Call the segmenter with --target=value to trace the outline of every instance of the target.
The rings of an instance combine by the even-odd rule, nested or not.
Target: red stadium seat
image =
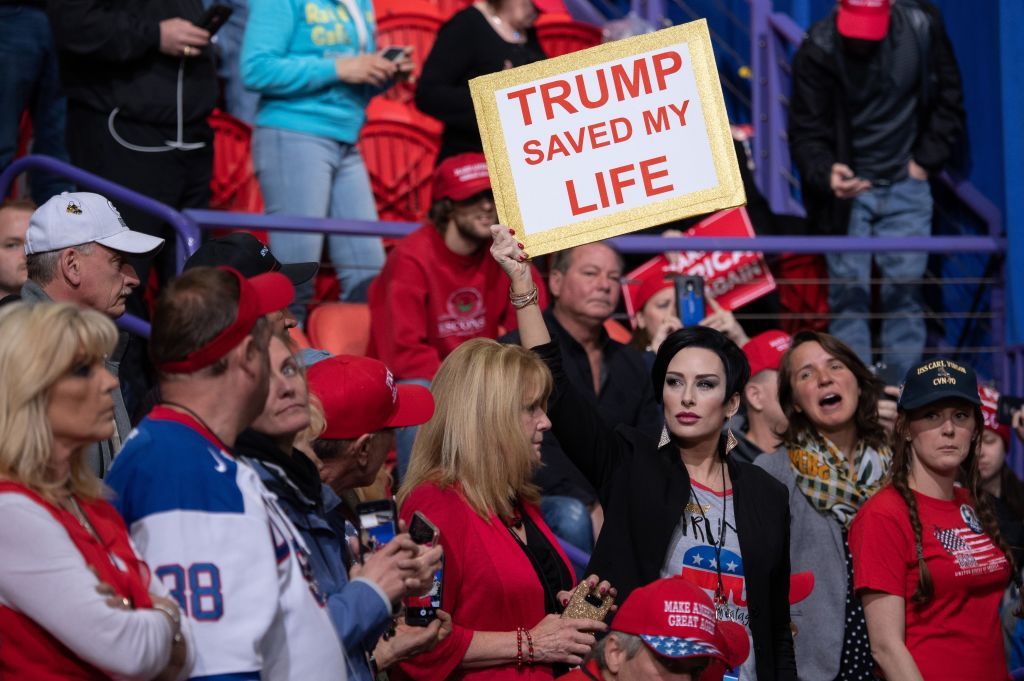
[[[441,123],[421,113],[411,106],[375,97],[367,108],[367,118],[359,142],[359,147],[366,164],[381,220],[408,221],[422,221],[429,207],[432,175],[440,143]]]
[[[454,14],[471,5],[473,0],[432,0],[432,4],[436,6],[443,21],[450,19]]]
[[[328,303],[313,308],[307,320],[306,328],[310,344],[316,348],[326,350],[332,354],[365,355],[368,345],[370,329],[370,315],[368,305],[360,303]]]
[[[411,54],[414,65],[414,79],[421,73],[423,64],[433,45],[438,31],[444,21],[437,7],[433,4],[424,0],[393,0],[389,2],[378,0],[376,7],[377,25],[377,43],[380,48],[395,46],[414,48]],[[407,82],[399,83],[385,91],[381,96],[387,99],[411,104],[414,98],[415,88],[414,84]]]
[[[544,13],[539,16],[535,24],[539,41],[543,50],[548,57],[555,57],[591,47],[601,43],[602,35],[601,29],[591,24],[575,21],[569,14],[553,13]]]

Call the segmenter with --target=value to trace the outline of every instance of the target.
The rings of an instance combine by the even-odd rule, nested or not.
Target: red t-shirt
[[[915,493],[922,530],[923,554],[934,584],[934,598],[922,607],[910,602],[919,580],[914,539],[906,503],[894,488],[887,486],[866,503],[857,514],[851,528],[849,542],[854,564],[854,583],[857,591],[870,590],[901,596],[905,599],[905,638],[907,647],[926,681],[1000,681],[1008,678],[998,614],[999,602],[1010,577],[1010,567],[1004,555],[985,533],[972,506],[968,491],[957,487],[953,501],[941,500]]]
[[[509,280],[485,247],[475,255],[465,256],[450,252],[437,228],[428,224],[405,237],[391,252],[381,272],[370,287],[368,297],[371,316],[371,328],[368,355],[385,362],[398,380],[415,379],[432,380],[442,360],[463,342],[476,337],[495,338],[502,332],[516,328],[515,311],[508,298]],[[533,274],[540,293],[539,304],[543,310],[548,299],[543,282],[534,268]]]

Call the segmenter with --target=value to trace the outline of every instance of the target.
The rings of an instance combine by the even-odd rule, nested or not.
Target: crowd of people
[[[612,340],[606,326],[619,307],[626,265],[609,242],[596,242],[551,254],[541,275],[516,233],[500,224],[466,84],[470,77],[543,59],[532,23],[549,2],[480,0],[452,16],[418,75],[416,104],[445,124],[427,222],[386,253],[378,237],[331,236],[326,246],[347,300],[367,300],[371,318],[367,357],[299,347],[289,330],[302,326],[325,239],[319,234],[232,234],[204,242],[173,277],[164,226],[95,194],[31,178],[33,197],[0,205],[0,494],[0,676],[21,679],[550,679],[714,681],[1005,680],[1024,660],[1021,582],[1024,553],[1024,486],[1007,461],[1013,437],[1024,439],[1024,414],[997,418],[998,395],[961,361],[923,357],[914,286],[889,286],[882,296],[896,315],[881,333],[888,370],[879,372],[863,317],[871,258],[831,256],[835,322],[829,332],[746,329],[712,298],[700,324],[683,326],[671,277],[656,269],[634,283],[631,342]],[[851,233],[926,233],[932,207],[926,178],[946,161],[963,119],[956,62],[937,13],[916,0],[841,0],[835,13],[812,28],[795,58],[791,139],[813,220]],[[378,50],[372,6],[367,0],[234,0],[220,49],[229,95],[254,123],[254,161],[268,213],[374,220],[377,213],[356,142],[370,96],[413,76],[411,53]],[[139,6],[82,0],[49,15],[51,44],[38,45],[39,78],[74,78],[35,126],[67,125],[67,148],[51,152],[178,208],[203,205],[209,192],[210,131],[205,119],[216,98],[214,51],[198,0]],[[147,312],[140,295],[152,266],[162,279],[144,359],[131,356],[142,346],[113,323],[128,311]],[[876,263],[891,278],[917,280],[920,262],[903,257]],[[46,22],[45,3],[25,1],[24,34]]]

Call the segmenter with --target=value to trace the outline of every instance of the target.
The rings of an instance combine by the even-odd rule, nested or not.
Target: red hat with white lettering
[[[423,386],[408,384],[397,385],[391,372],[383,362],[366,357],[339,355],[318,362],[309,367],[307,374],[310,390],[321,400],[327,425],[320,438],[350,440],[388,428],[422,425],[433,416],[435,406],[431,392]]]
[[[881,41],[886,35],[888,30],[890,18],[891,0],[841,0],[837,16],[837,30],[843,37],[871,41]]]
[[[707,657],[722,661],[730,668],[742,664],[749,654],[749,641],[744,627],[734,622],[717,621],[715,605],[705,591],[682,576],[659,579],[633,591],[620,607],[611,626],[612,630],[639,636],[651,650],[662,657],[675,658]]]
[[[742,348],[750,366],[750,377],[752,378],[762,371],[767,370],[778,370],[783,354],[791,346],[792,338],[784,332],[777,330],[770,330],[752,337]]]
[[[998,423],[997,416],[997,407],[1000,394],[994,389],[984,385],[979,385],[979,396],[981,400],[981,407],[985,429],[991,430],[1000,436],[1008,448],[1010,443],[1010,426]]]
[[[466,153],[449,157],[443,160],[435,171],[432,198],[433,202],[446,198],[456,201],[463,201],[491,188],[485,157],[479,153]]]

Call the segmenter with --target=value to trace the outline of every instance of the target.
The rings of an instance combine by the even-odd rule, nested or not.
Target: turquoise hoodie
[[[344,3],[333,0],[249,0],[249,15],[241,57],[241,73],[246,88],[261,93],[256,122],[257,126],[279,128],[355,144],[365,119],[365,108],[369,100],[379,90],[367,85],[349,85],[338,80],[334,64],[335,58],[357,56],[360,52],[357,28]],[[371,0],[353,0],[363,13],[367,36],[366,52],[376,52],[376,27]]]

